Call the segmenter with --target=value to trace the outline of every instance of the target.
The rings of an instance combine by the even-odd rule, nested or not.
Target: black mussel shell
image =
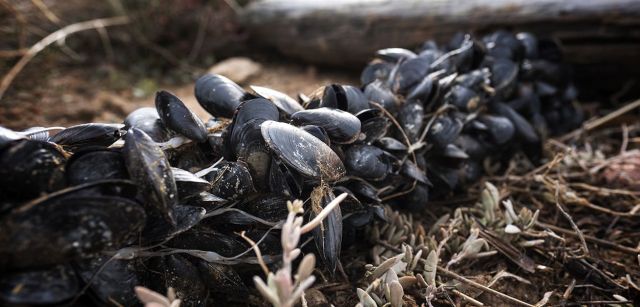
[[[207,141],[207,131],[203,123],[193,112],[189,110],[179,98],[172,94],[166,91],[160,91],[156,93],[155,104],[159,115],[166,127],[188,138],[201,143]]]
[[[233,200],[241,198],[253,193],[255,189],[250,172],[246,164],[242,162],[231,162],[223,161],[212,171],[205,175],[205,177],[211,184],[211,193],[227,200]]]
[[[331,146],[331,141],[329,136],[325,130],[321,127],[314,125],[304,125],[306,126],[301,126],[300,128],[321,140],[321,141],[329,146]]]
[[[514,91],[517,79],[519,69],[517,64],[509,59],[498,58],[490,60],[488,64],[487,64],[491,71],[491,84],[495,91],[497,97],[506,98]]]
[[[208,181],[203,179],[188,171],[178,168],[172,167],[172,171],[177,186],[178,194],[181,199],[186,199],[192,197],[198,196],[202,192],[210,191],[211,185]]]
[[[376,147],[369,145],[355,145],[348,148],[345,153],[345,164],[350,175],[356,176],[368,180],[378,181],[383,179],[392,171],[392,167],[387,155],[384,151]]]
[[[487,53],[489,57],[508,59],[515,61],[519,61],[524,57],[525,49],[520,40],[518,40],[514,34],[510,32],[502,30],[500,30],[490,34],[490,35],[484,37],[483,40],[487,47]]]
[[[418,84],[425,77],[429,70],[431,63],[428,59],[421,57],[416,57],[407,60],[399,64],[399,67],[393,83],[392,89],[396,93],[404,95],[410,92],[411,88]]]
[[[465,159],[469,158],[469,155],[463,150],[454,144],[448,144],[441,154],[444,157],[456,159]]]
[[[421,103],[415,102],[406,102],[400,109],[397,116],[399,122],[403,130],[411,142],[414,142],[418,140],[422,132],[422,129],[424,125],[424,109]]]
[[[363,202],[366,201],[376,203],[382,202],[378,195],[378,189],[369,183],[367,181],[357,177],[350,177],[349,180],[339,183],[343,186],[350,192],[357,196],[357,199]]]
[[[170,287],[174,289],[177,297],[181,299],[181,306],[205,306],[208,296],[208,290],[206,285],[200,277],[200,272],[196,266],[186,256],[178,255],[169,255],[162,257],[161,264],[162,274],[164,281],[164,288]]]
[[[136,128],[130,128],[124,138],[125,140],[123,151],[125,161],[130,178],[140,187],[144,195],[147,205],[154,208],[170,223],[175,223],[173,215],[173,207],[177,204],[178,198],[177,188],[170,165],[164,153],[156,143],[147,135],[142,131]]]
[[[389,126],[391,125],[390,121],[383,113],[380,109],[369,109],[359,112],[356,116],[361,122],[361,132],[360,141],[366,144],[369,144],[381,138],[387,134]]]
[[[67,265],[58,265],[46,269],[4,274],[0,278],[0,303],[5,306],[10,305],[18,305],[23,306],[61,303],[74,297],[79,290],[79,283],[72,269]]]
[[[515,128],[517,135],[525,142],[534,144],[540,142],[540,139],[538,135],[535,130],[528,121],[517,112],[508,105],[500,102],[496,102],[492,104],[492,110],[498,115],[504,116],[510,120],[513,124]]]
[[[293,172],[282,162],[274,158],[271,164],[269,176],[269,187],[271,192],[292,197],[300,197],[303,191],[303,181],[301,177]]]
[[[426,76],[415,86],[412,89],[406,96],[406,101],[419,101],[423,103],[429,103],[433,97],[436,91],[437,81],[436,79],[438,74],[432,73]]]
[[[304,108],[294,99],[287,95],[283,93],[266,87],[254,86],[249,87],[259,96],[267,99],[274,103],[280,110],[284,112],[288,115],[290,115],[296,112],[304,110]]]
[[[524,49],[524,54],[525,58],[530,59],[534,59],[538,58],[538,41],[536,37],[532,33],[526,32],[521,32],[516,34],[516,38],[520,41]]]
[[[164,219],[159,216],[157,212],[148,212],[149,217],[147,223],[142,231],[141,242],[144,245],[151,245],[155,243],[164,242],[190,229],[199,223],[204,218],[206,211],[204,208],[185,205],[176,205],[173,210],[175,221],[175,225],[169,223]]]
[[[505,144],[512,139],[515,133],[515,128],[512,122],[507,118],[502,116],[486,115],[482,115],[477,119],[487,127],[487,131],[490,135],[491,139],[495,144],[500,145]]]
[[[359,119],[350,113],[337,109],[332,109],[324,107],[320,108],[301,111],[294,113],[291,117],[293,125],[315,125],[323,128],[327,133],[332,141],[339,144],[345,144],[350,143],[356,140],[360,132],[361,124]]]
[[[170,139],[171,134],[161,119],[156,108],[148,107],[143,107],[132,112],[125,118],[124,123],[127,130],[133,127],[140,129],[152,138],[155,142],[164,142]]]
[[[348,105],[347,111],[353,114],[356,114],[364,110],[369,108],[369,103],[368,99],[365,95],[360,88],[355,87],[350,85],[343,85],[342,87],[344,90],[346,98]]]
[[[454,85],[446,95],[445,93],[445,101],[450,104],[456,106],[460,110],[466,112],[471,112],[475,111],[479,106],[480,108],[481,99],[480,95],[471,89],[464,86],[458,85]]]
[[[427,142],[432,144],[438,149],[444,149],[449,144],[453,142],[458,136],[462,130],[463,126],[462,121],[452,116],[443,116],[436,119],[430,128],[427,134],[426,138]]]
[[[360,77],[362,86],[365,86],[377,80],[386,80],[390,72],[393,68],[394,64],[387,62],[382,61],[372,62],[372,63],[368,64],[362,72]]]
[[[128,175],[123,156],[120,151],[110,150],[102,148],[94,148],[76,152],[66,163],[65,172],[68,184],[72,186],[97,181],[111,179],[128,179]]]
[[[428,185],[424,184],[418,183],[410,192],[394,202],[402,208],[415,211],[422,210],[426,207],[430,198],[430,189]]]
[[[278,120],[279,116],[278,110],[274,104],[268,100],[263,98],[257,98],[243,102],[234,116],[232,123],[227,129],[225,140],[225,149],[232,152],[225,155],[228,161],[238,160],[246,163],[250,171],[255,185],[259,187],[265,187],[269,170],[270,154],[262,137],[260,126],[265,120]]]
[[[478,140],[472,136],[468,134],[461,134],[454,143],[457,147],[463,150],[471,159],[479,161],[483,160],[488,154],[490,149],[488,145]]]
[[[409,148],[405,144],[392,137],[382,137],[376,141],[376,144],[385,150],[390,152],[395,151],[405,151]]]
[[[107,248],[116,249],[139,232],[145,221],[145,213],[141,205],[130,198],[134,196],[135,187],[131,182],[113,180],[83,185],[54,193],[25,204],[13,210],[0,220],[0,270],[43,267],[89,256]]]
[[[85,283],[90,284],[90,288],[93,295],[102,303],[116,303],[122,306],[130,306],[135,305],[139,302],[134,291],[135,287],[141,285],[141,281],[136,266],[137,261],[127,260],[111,259],[107,256],[99,256],[95,258],[79,261],[75,265],[78,275]]]
[[[345,173],[345,169],[342,162],[335,152],[328,146],[320,140],[303,130],[289,124],[272,121],[265,121],[261,126],[262,135],[267,144],[277,157],[288,166],[302,175],[306,177],[318,180],[335,181],[342,177]]]
[[[213,74],[207,74],[202,76],[196,81],[195,88],[195,97],[202,107],[208,112],[214,116],[219,117],[231,118],[239,105],[241,104],[245,91],[238,85],[224,76]]]
[[[249,247],[238,235],[230,235],[203,227],[199,226],[191,231],[184,232],[178,235],[170,241],[165,244],[169,247],[181,249],[194,250],[201,250],[206,251],[214,249],[216,253],[224,257],[231,257],[236,256],[246,251]]]
[[[19,140],[8,146],[0,153],[0,195],[6,195],[13,198],[24,199],[36,197],[44,193],[51,192],[61,189],[65,186],[64,173],[64,166],[66,159],[64,153],[54,144],[47,142],[23,139],[25,140]]]
[[[397,109],[398,101],[396,97],[389,87],[385,85],[381,80],[377,80],[366,85],[364,92],[365,96],[369,99],[369,101],[377,103],[383,106],[384,108],[393,113]]]
[[[274,194],[262,194],[255,197],[250,198],[235,206],[236,208],[254,216],[270,222],[277,222],[286,219],[288,214],[287,202],[291,198],[286,196]]]
[[[62,146],[66,149],[74,151],[82,147],[91,146],[109,146],[115,142],[120,138],[123,125],[119,124],[90,123],[73,126],[65,129],[59,132],[51,138],[48,140]]]
[[[340,257],[342,241],[342,215],[340,206],[336,206],[322,222],[322,225],[317,227],[312,231],[316,247],[319,251],[320,257],[325,264],[330,273],[334,274]],[[330,189],[325,186],[318,186],[311,194],[311,209],[310,218],[313,219],[329,202],[335,198]]]
[[[430,184],[430,183],[426,175],[426,171],[421,169],[416,164],[409,160],[405,160],[401,167],[401,174],[407,177],[417,181],[424,184]]]
[[[242,302],[246,302],[246,296],[248,295],[249,291],[247,287],[243,282],[240,276],[231,266],[222,264],[211,263],[201,260],[197,260],[196,265],[200,273],[200,277],[207,287],[216,302],[231,300],[238,300]]]

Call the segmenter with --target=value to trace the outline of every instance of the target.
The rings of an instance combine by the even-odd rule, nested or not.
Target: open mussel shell
[[[73,126],[65,129],[59,132],[51,138],[48,140],[62,146],[66,149],[72,150],[72,151],[85,146],[109,146],[119,139],[121,135],[122,124],[89,123]]]
[[[107,248],[115,249],[139,232],[145,221],[145,213],[141,205],[132,199],[135,195],[135,187],[131,182],[110,180],[83,185],[50,194],[16,208],[0,219],[0,270],[34,268],[63,263],[76,259],[90,256]]]
[[[195,88],[195,96],[200,105],[208,112],[215,117],[220,117],[231,118],[239,105],[241,104],[242,100],[246,93],[241,87],[234,82],[223,76],[215,74],[207,74],[202,76],[196,81]]]
[[[283,163],[277,159],[274,158],[271,163],[269,177],[269,187],[271,192],[292,197],[298,197],[302,195],[303,189],[303,178],[292,171]]]
[[[123,157],[120,151],[112,150],[101,148],[92,148],[76,152],[66,163],[65,172],[68,184],[72,186],[97,181],[111,179],[128,179],[128,174]]]
[[[294,113],[291,117],[292,123],[296,125],[315,125],[323,128],[327,133],[332,141],[339,144],[345,144],[350,143],[356,140],[360,132],[361,124],[359,119],[350,113],[337,109],[323,107],[321,108],[301,111]]]
[[[213,170],[205,175],[205,178],[211,183],[211,187],[210,191],[212,194],[227,200],[235,200],[246,196],[254,192],[255,190],[250,172],[246,164],[242,162],[233,162],[223,161],[216,166]]]
[[[322,92],[321,101],[317,107],[323,107],[342,110],[343,111],[347,111],[352,114],[355,114],[370,107],[369,106],[368,99],[360,89],[353,86],[348,85],[332,84],[317,90],[314,94],[316,97],[321,90]]]
[[[360,111],[356,116],[361,122],[361,133],[360,140],[362,143],[369,144],[381,138],[386,135],[391,124],[390,120],[385,116],[381,110],[376,108]]]
[[[58,265],[46,269],[25,271],[21,272],[4,274],[0,278],[0,302],[4,306],[14,305],[21,306],[51,304],[61,303],[74,297],[79,289],[79,283],[72,269],[67,265]]]
[[[51,192],[61,189],[65,186],[64,174],[65,154],[61,149],[54,144],[47,142],[23,139],[16,141],[10,145],[5,147],[0,153],[0,195],[5,195],[12,198],[25,199],[36,197],[44,193]]]
[[[192,111],[188,109],[180,99],[174,95],[166,91],[160,91],[156,93],[155,105],[159,115],[165,125],[170,129],[190,139],[200,143],[207,141],[207,131],[203,123]]]
[[[76,262],[74,266],[83,282],[89,285],[91,292],[100,303],[115,303],[124,306],[130,306],[135,305],[139,302],[134,291],[135,287],[141,285],[137,266],[138,261],[134,260],[129,260],[111,259],[107,256],[99,256],[94,258]]]
[[[340,257],[342,240],[342,215],[340,206],[335,207],[322,222],[321,226],[315,228],[312,232],[315,244],[319,252],[320,257],[325,264],[330,273],[334,274]],[[332,201],[335,197],[329,188],[321,185],[315,188],[311,194],[311,204],[310,219],[312,219],[321,212],[324,207]]]
[[[178,193],[180,199],[185,199],[197,196],[202,192],[210,191],[211,185],[208,181],[203,179],[188,171],[179,168],[171,167],[177,187]]]
[[[366,180],[370,180],[377,181],[382,180],[391,172],[392,166],[388,156],[384,151],[374,146],[368,145],[355,145],[348,148],[345,153],[345,162],[349,175],[360,177]]]
[[[345,169],[343,163],[334,151],[319,139],[299,128],[288,124],[272,121],[265,121],[261,126],[262,135],[266,143],[276,156],[288,166],[305,177],[317,180],[335,181],[341,178],[345,174]]]
[[[170,139],[171,134],[161,119],[156,108],[148,107],[144,107],[135,110],[126,117],[124,121],[124,129],[129,129],[133,127],[140,129],[152,138],[155,142],[164,142]]]
[[[296,112],[304,110],[304,108],[294,99],[287,95],[283,93],[266,87],[254,86],[249,87],[259,96],[267,99],[274,103],[280,110],[284,112],[288,115],[290,115]]]
[[[130,178],[141,188],[147,205],[156,209],[170,223],[175,223],[173,215],[173,207],[177,204],[178,196],[177,188],[170,165],[164,153],[158,145],[147,135],[142,131],[136,128],[130,128],[124,138],[125,140],[123,151],[125,161]]]

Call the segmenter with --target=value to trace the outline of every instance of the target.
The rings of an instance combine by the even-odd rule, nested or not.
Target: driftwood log
[[[553,38],[560,42],[566,55],[566,60],[575,65],[578,82],[592,80],[597,77],[598,82],[611,83],[602,85],[613,90],[622,88],[622,77],[628,79],[640,76],[640,1],[635,0],[368,0],[308,1],[260,0],[252,3],[243,10],[241,17],[242,22],[250,31],[254,39],[283,53],[312,63],[345,66],[360,66],[367,62],[377,49],[388,47],[416,47],[429,38],[444,43],[456,32],[463,31],[478,34],[501,28],[517,31],[530,31],[540,36]]]

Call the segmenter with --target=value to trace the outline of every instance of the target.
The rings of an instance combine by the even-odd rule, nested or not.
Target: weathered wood
[[[505,28],[517,31],[530,31],[540,36],[553,38],[561,42],[567,61],[575,65],[580,78],[593,78],[599,72],[593,67],[605,67],[616,76],[640,76],[640,1],[636,0],[404,0],[365,0],[309,1],[259,0],[247,6],[241,14],[241,21],[250,31],[254,40],[275,48],[282,53],[312,63],[359,67],[368,61],[377,49],[388,47],[416,47],[428,39],[446,43],[458,30],[479,34],[500,28]],[[606,74],[599,79],[610,83],[607,87],[612,90],[622,87],[621,81]],[[583,77],[582,72],[590,74]]]
[[[256,39],[276,48],[283,53],[316,63],[343,64],[361,64],[367,61],[375,50],[389,46],[408,47],[419,45],[426,39],[446,40],[457,31],[485,32],[492,29],[505,27],[553,37],[562,41],[569,57],[579,54],[579,60],[592,62],[601,60],[602,54],[610,52],[626,57],[635,57],[640,48],[640,1],[636,0],[426,0],[393,0],[290,1],[276,0],[262,0],[250,4],[242,13],[242,20]]]

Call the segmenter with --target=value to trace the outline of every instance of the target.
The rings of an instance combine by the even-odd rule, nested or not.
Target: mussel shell
[[[207,181],[203,179],[188,171],[178,168],[172,167],[172,171],[174,178],[176,182],[178,193],[180,199],[185,199],[199,195],[202,192],[209,191],[212,185]]]
[[[350,143],[356,140],[360,132],[361,124],[359,119],[350,113],[337,109],[332,109],[324,107],[321,108],[313,109],[296,112],[291,117],[292,123],[296,125],[315,125],[323,128],[327,133],[332,141],[339,144],[345,144]]]
[[[123,152],[125,161],[130,178],[140,187],[143,193],[147,204],[156,209],[170,223],[174,224],[173,207],[177,204],[178,198],[177,188],[170,165],[164,153],[156,143],[147,135],[143,131],[136,128],[130,128],[125,136],[125,144],[123,148]]]
[[[240,276],[231,266],[222,264],[212,263],[200,260],[195,263],[200,273],[202,280],[216,300],[217,303],[220,300],[225,301],[230,299],[235,300],[240,300],[246,303],[246,297],[249,291],[247,287],[243,282]]]
[[[344,175],[345,171],[344,165],[335,152],[327,145],[312,135],[301,129],[285,123],[281,123],[273,121],[265,121],[261,126],[262,135],[267,144],[276,156],[288,166],[302,175],[317,180],[336,181]]]
[[[213,74],[205,74],[196,81],[195,88],[195,97],[202,107],[213,116],[220,117],[231,118],[239,105],[241,104],[245,91],[238,85],[224,76]]]
[[[488,115],[483,115],[478,118],[479,121],[487,126],[488,132],[493,142],[499,145],[505,144],[512,139],[515,133],[515,128],[512,122],[508,118],[500,116]]]
[[[329,136],[325,130],[321,127],[314,125],[304,125],[306,126],[301,126],[300,128],[321,140],[321,141],[329,146],[331,146],[331,141]]]
[[[389,62],[379,61],[375,61],[368,64],[362,72],[360,79],[362,85],[365,86],[377,80],[386,80],[388,76],[394,65]]]
[[[238,235],[231,235],[199,226],[191,231],[182,233],[175,237],[170,241],[165,244],[169,247],[181,249],[202,250],[207,251],[213,249],[214,252],[224,257],[232,257],[244,252],[249,247]]]
[[[229,200],[233,200],[241,198],[253,193],[255,189],[250,172],[246,164],[242,162],[231,162],[223,161],[211,172],[204,176],[211,184],[210,192],[219,197]]]
[[[375,56],[387,62],[394,63],[404,59],[412,59],[418,56],[412,51],[407,49],[401,48],[387,48],[376,51]]]
[[[530,59],[536,59],[538,56],[538,41],[536,37],[532,33],[526,32],[521,32],[516,34],[516,38],[520,41],[524,49],[524,54],[525,58]]]
[[[179,98],[172,94],[166,91],[160,91],[156,93],[155,105],[159,115],[166,127],[188,138],[201,143],[207,141],[207,131],[203,123],[193,112],[189,110]]]
[[[361,122],[361,141],[366,144],[369,144],[381,138],[386,135],[391,124],[389,119],[383,115],[381,110],[377,109],[368,109],[360,112],[356,115]]]
[[[0,220],[0,271],[7,268],[16,269],[41,267],[68,262],[70,260],[89,256],[107,248],[115,249],[139,232],[145,221],[145,213],[141,205],[128,197],[134,197],[135,186],[131,182],[114,180],[84,185],[60,191],[35,200],[15,209]]]
[[[424,125],[424,110],[423,106],[419,103],[415,102],[406,102],[400,109],[397,116],[399,122],[403,130],[411,142],[414,142],[418,140],[422,132],[422,129]]]
[[[318,249],[320,257],[325,264],[330,273],[334,274],[340,257],[342,240],[342,215],[340,205],[332,210],[322,222],[322,225],[315,228],[312,232],[317,250]],[[311,193],[311,207],[310,218],[313,219],[328,203],[336,197],[332,193],[327,187],[319,186]]]
[[[481,101],[481,97],[474,91],[469,88],[461,85],[454,85],[450,90],[445,96],[445,101],[455,106],[460,110],[466,112],[472,112],[476,110],[480,105]]]
[[[359,88],[349,85],[341,85],[344,90],[348,104],[347,111],[352,114],[356,114],[364,110],[369,108],[369,103],[368,99],[365,95]]]
[[[293,172],[282,162],[274,158],[271,163],[269,177],[269,187],[271,192],[292,197],[292,196],[299,197],[303,191],[303,181],[301,177]]]
[[[399,64],[400,65],[394,80],[392,88],[394,92],[402,95],[409,93],[412,87],[418,84],[426,75],[428,73],[431,62],[427,59],[422,57],[416,57],[407,60]]]
[[[290,197],[274,194],[262,194],[245,200],[234,207],[249,214],[260,218],[267,221],[274,222],[285,220],[288,214],[287,203]]]
[[[382,137],[376,141],[377,145],[387,151],[405,151],[409,148],[405,144],[401,142],[394,138],[388,137]]]
[[[435,148],[442,149],[446,148],[446,146],[454,141],[458,136],[462,130],[463,126],[462,122],[458,119],[454,117],[450,116],[443,116],[436,119],[428,132],[426,137],[427,141],[435,146]]]
[[[391,164],[385,152],[378,148],[370,145],[353,145],[346,150],[345,155],[345,164],[350,175],[356,176],[368,180],[378,181],[384,179],[392,170]]]
[[[176,294],[181,300],[180,306],[205,306],[208,296],[208,290],[204,282],[200,277],[200,272],[196,266],[184,256],[180,255],[170,255],[162,257],[161,266],[164,282],[164,288],[173,288]]]
[[[398,101],[396,97],[389,87],[379,80],[370,83],[365,86],[364,93],[368,100],[379,104],[389,111],[393,113],[397,109]]]
[[[128,179],[128,175],[124,160],[121,152],[117,151],[99,148],[94,148],[76,152],[66,163],[65,172],[68,184],[72,186],[101,180],[114,179]]]
[[[409,160],[405,160],[401,167],[401,174],[407,177],[417,181],[424,184],[430,184],[430,183],[426,175],[426,174],[425,170],[420,169],[416,164]]]
[[[64,174],[64,166],[66,159],[64,154],[56,145],[47,142],[23,139],[25,140],[19,140],[6,147],[0,154],[0,194],[21,199],[33,198],[47,192],[52,192],[60,189],[65,186]]]
[[[134,290],[135,287],[141,285],[141,281],[138,274],[135,260],[127,260],[111,259],[107,256],[100,256],[77,262],[75,266],[79,276],[85,283],[90,284],[91,291],[101,303],[116,303],[122,306],[131,306],[137,304],[138,300]]]
[[[24,136],[14,131],[1,126],[0,127],[0,150],[14,141],[25,138]]]
[[[73,126],[65,129],[59,132],[54,136],[49,138],[49,141],[55,143],[73,151],[85,146],[109,146],[119,139],[121,135],[122,124],[89,123]]]
[[[155,142],[164,142],[170,139],[170,132],[160,118],[160,117],[156,108],[148,107],[144,107],[135,110],[126,117],[124,121],[124,129],[129,129],[133,127],[137,128],[143,131],[152,138]]]
[[[269,100],[275,104],[280,110],[284,112],[288,115],[290,115],[296,112],[304,110],[304,108],[294,99],[287,95],[283,93],[269,88],[257,86],[250,86],[251,89],[258,95]]]
[[[141,235],[141,243],[144,245],[151,245],[157,243],[166,241],[190,229],[198,224],[204,217],[206,213],[206,209],[199,207],[178,205],[173,208],[175,224],[170,224],[164,219],[158,216],[159,212],[148,212],[149,217],[147,223],[144,228]]]
[[[67,265],[57,265],[47,269],[27,271],[5,274],[0,278],[0,303],[10,305],[36,305],[61,303],[74,297],[79,289],[79,283],[72,269]]]
[[[350,177],[349,180],[339,183],[346,188],[357,197],[357,199],[363,202],[365,201],[377,203],[382,202],[378,195],[378,189],[365,180],[357,177]]]
[[[498,58],[493,60],[488,64],[491,71],[491,83],[496,93],[496,97],[506,97],[510,95],[513,91],[515,87],[519,70],[518,65],[511,60],[502,58]]]

